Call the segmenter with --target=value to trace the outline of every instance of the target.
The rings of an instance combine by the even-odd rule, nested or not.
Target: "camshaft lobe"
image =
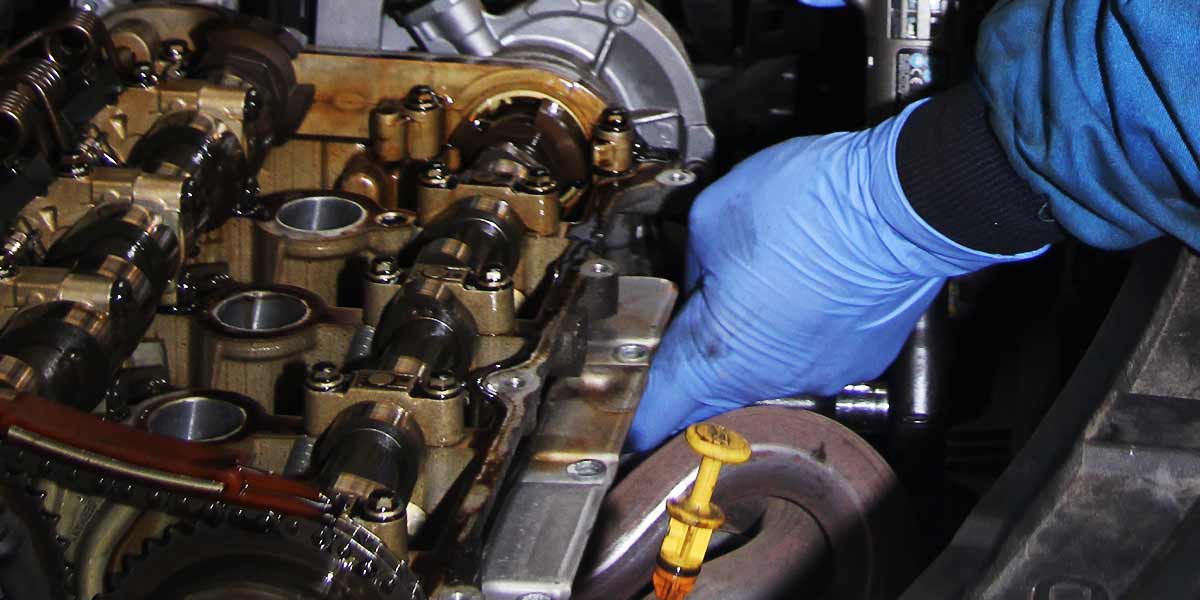
[[[150,172],[165,173],[183,180],[176,203],[142,205],[138,203],[103,205],[91,211],[48,251],[46,266],[68,268],[72,274],[98,275],[112,281],[106,304],[65,301],[22,309],[0,332],[0,355],[10,357],[15,373],[0,373],[0,381],[18,390],[32,392],[89,412],[101,401],[113,374],[132,352],[150,325],[163,293],[177,274],[185,247],[199,232],[217,226],[231,215],[244,177],[245,159],[231,133],[224,133],[201,113],[176,113],[164,118],[134,150],[135,164]]]

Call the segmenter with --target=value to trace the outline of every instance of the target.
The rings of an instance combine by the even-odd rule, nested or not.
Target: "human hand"
[[[831,395],[847,384],[876,377],[892,362],[917,320],[947,278],[1000,262],[1030,258],[1045,249],[1008,257],[966,249],[929,227],[911,208],[900,187],[895,168],[896,137],[915,104],[900,115],[865,131],[792,139],[750,157],[700,195],[691,211],[685,306],[672,323],[653,362],[648,386],[629,436],[632,449],[649,450],[686,425],[759,400],[803,393]]]

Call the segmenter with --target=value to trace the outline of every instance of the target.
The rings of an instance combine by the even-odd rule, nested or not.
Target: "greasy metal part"
[[[311,382],[304,396],[304,421],[306,430],[315,434],[326,430],[340,412],[361,402],[386,402],[402,407],[411,413],[424,434],[425,443],[432,447],[452,446],[462,441],[467,434],[466,423],[466,391],[451,372],[445,371],[430,374],[426,384],[418,386],[415,374],[367,370],[357,372],[343,390],[340,385],[321,390],[322,384]],[[413,363],[414,371],[424,370],[421,363]]]
[[[245,408],[220,397],[191,395],[184,397],[172,399],[155,406],[144,414],[145,427],[150,432],[182,440],[196,442],[216,442],[225,440],[238,435],[244,431],[250,416]]]
[[[706,162],[712,155],[714,139],[706,120],[702,98],[681,41],[665,18],[650,3],[637,0],[616,0],[608,2],[561,2],[557,0],[534,0],[522,2],[501,13],[486,12],[479,0],[434,0],[406,11],[403,6],[392,9],[395,20],[379,18],[381,4],[369,2],[318,10],[317,43],[330,46],[403,50],[416,46],[433,53],[509,57],[544,65],[588,80],[634,112],[639,134],[654,146],[677,149],[685,163]]]
[[[521,186],[529,188],[557,188],[557,181],[568,182],[586,181],[589,176],[588,146],[585,123],[578,122],[566,106],[556,100],[516,91],[507,96],[488,102],[473,113],[470,119],[459,125],[450,136],[449,141],[481,180],[490,175],[508,175],[524,181]],[[547,176],[544,183],[535,183],[529,176],[536,170],[543,170]]]
[[[345,519],[327,519],[321,522],[276,518],[265,522],[249,519],[243,522],[216,526],[203,523],[173,528],[157,543],[147,544],[147,553],[131,561],[121,573],[112,596],[114,600],[179,597],[282,598],[327,598],[331,600],[422,600],[426,598],[404,559],[396,557],[373,535],[358,524]]]
[[[37,472],[38,476],[74,483],[92,491],[144,506],[160,506],[168,500],[173,502],[189,496],[175,496],[168,482],[179,480],[200,496],[248,507],[310,517],[321,513],[321,495],[306,484],[244,469],[244,452],[233,448],[193,444],[153,435],[22,392],[0,403],[0,425],[5,437],[0,452],[8,468],[16,472]],[[8,435],[13,427],[21,432],[20,439]]]
[[[427,86],[454,102],[445,106],[445,131],[453,131],[462,124],[512,97],[548,98],[561,104],[568,118],[587,133],[606,105],[602,97],[592,88],[574,77],[535,67],[528,63],[430,62],[410,57],[374,57],[301,52],[293,62],[298,82],[314,86],[316,91],[313,102],[297,132],[301,135],[351,138],[365,141],[370,139],[370,111],[386,99],[404,98],[414,86]]]
[[[263,283],[298,286],[313,292],[330,305],[345,305],[347,298],[355,298],[360,287],[361,264],[381,256],[396,256],[416,234],[409,217],[382,209],[377,203],[356,194],[312,190],[279,193],[260,198],[263,212],[254,229],[255,249],[251,257],[253,278]]]
[[[611,108],[605,110],[596,126],[596,138],[593,143],[592,154],[593,166],[603,173],[616,175],[628,172],[633,165],[633,155],[634,137],[631,117],[625,109]]]
[[[477,329],[473,319],[447,285],[432,279],[418,278],[409,281],[385,308],[373,339],[371,366],[377,369],[409,374],[417,381],[422,381],[429,375],[440,372],[450,372],[462,379],[471,363]]]
[[[140,479],[152,484],[181,490],[187,492],[216,495],[222,494],[225,490],[222,482],[181,475],[161,470],[130,465],[104,455],[77,448],[13,425],[9,427],[6,433],[6,439],[40,450],[51,456],[124,477]]]
[[[441,152],[445,137],[444,100],[429,86],[414,86],[398,106],[394,103],[384,102],[376,110],[374,115],[387,122],[372,122],[383,127],[376,130],[386,134],[389,141],[376,142],[375,149],[383,160],[392,162],[406,158],[414,160],[430,160]],[[398,149],[395,144],[398,137],[401,141]],[[400,118],[396,119],[397,107],[400,111]]]
[[[363,501],[380,489],[391,492],[399,503],[408,503],[421,465],[424,444],[422,431],[411,413],[394,404],[378,402],[363,402],[343,410],[329,427],[315,449],[314,461],[318,466],[319,478],[326,482],[326,487],[336,494],[343,494]]]
[[[833,558],[823,588],[809,592],[840,598],[893,598],[911,575],[913,555],[907,551],[915,528],[894,473],[868,443],[845,428],[814,413],[770,407],[750,407],[716,417],[710,421],[740,432],[751,442],[753,455],[749,463],[725,468],[714,498],[732,512],[738,504],[776,497],[801,507],[818,524],[824,539],[811,541],[817,547],[828,543]],[[681,436],[648,458],[621,481],[605,499],[589,563],[582,568],[573,599],[630,597],[647,584],[666,525],[663,515],[665,499],[682,493],[696,477],[695,458]],[[706,565],[695,592],[703,595],[706,579],[722,586],[734,580],[747,589],[778,589],[779,584],[803,574],[778,570],[716,571],[717,564]],[[777,561],[776,545],[746,548],[751,554],[731,563],[744,569],[746,564]]]
[[[318,469],[317,477],[334,497],[335,503],[344,504],[367,528],[381,537],[393,554],[407,559],[408,550],[406,510],[422,467],[424,451],[423,434],[413,415],[396,404],[385,402],[362,402],[343,410],[333,422],[315,448],[314,460]]]
[[[274,411],[278,399],[300,394],[304,385],[293,376],[298,371],[302,372],[306,364],[336,360],[353,335],[357,316],[353,311],[332,310],[314,295],[303,289],[286,286],[234,287],[210,299],[201,312],[199,332],[184,332],[188,339],[199,337],[192,354],[180,357],[191,362],[189,385],[193,387],[214,388],[235,392],[254,399],[269,413]]]
[[[890,413],[892,408],[889,387],[883,383],[878,384],[854,384],[846,386],[840,393],[832,397],[798,396],[759,401],[758,405],[783,407],[814,412],[824,415],[861,434],[880,434],[888,431]]]
[[[54,529],[55,515],[45,510],[40,492],[32,487],[32,480],[15,473],[4,475],[0,493],[0,529],[4,534],[0,550],[5,559],[0,569],[0,588],[13,598],[28,598],[52,600],[64,600],[73,597],[65,576],[67,564],[62,545]]]
[[[90,521],[74,552],[77,557],[76,578],[77,585],[76,594],[77,598],[93,598],[104,591],[104,583],[117,541],[123,536],[143,513],[138,507],[112,502],[106,502],[97,511]]]
[[[896,457],[894,465],[902,477],[919,471],[931,461],[939,460],[943,455],[946,403],[945,380],[952,351],[947,345],[949,327],[946,300],[940,296],[918,321],[889,372],[889,420],[887,430],[889,456]]]
[[[307,555],[287,540],[313,544],[327,558],[308,564],[353,570],[334,577],[348,598],[420,598],[428,590],[480,592],[487,539],[530,515],[508,505],[505,480],[523,489],[550,463],[566,477],[583,477],[593,506],[615,470],[615,458],[674,290],[661,279],[618,286],[616,270],[578,274],[580,258],[603,250],[603,228],[625,190],[646,197],[655,173],[642,154],[617,177],[594,172],[590,154],[603,110],[614,102],[591,77],[533,60],[471,61],[306,53],[277,28],[205,8],[145,4],[107,13],[117,59],[126,87],[82,128],[61,176],[10,225],[0,263],[0,383],[20,393],[0,401],[0,457],[7,473],[28,474],[53,495],[74,560],[84,570],[74,589],[85,596],[170,597],[195,582],[204,593],[296,595],[307,575],[271,580],[276,558]],[[393,589],[377,576],[381,554],[406,556],[410,548],[426,581],[419,587],[404,563],[395,570],[406,586]],[[569,578],[593,515],[588,508],[557,569],[559,579]],[[180,545],[153,543],[176,520],[186,527],[217,527]],[[616,326],[617,289],[653,296]],[[569,233],[563,215],[582,215],[601,226],[597,235]],[[144,551],[151,567],[129,566],[124,577],[106,577],[123,559]],[[236,570],[208,568],[193,552],[236,558]],[[338,419],[363,405],[400,418]],[[221,583],[185,574],[192,564],[225,578]],[[54,72],[44,71],[45,96],[55,100]],[[44,102],[28,80],[29,112]],[[568,438],[578,431],[595,439],[580,447]],[[304,136],[280,145],[291,124]],[[588,454],[571,464],[555,462],[576,451]],[[588,337],[601,347],[588,358]],[[609,476],[592,480],[597,463]],[[106,420],[68,408],[93,409]]]
[[[518,213],[508,202],[485,196],[481,196],[460,201],[438,220],[426,223],[428,235],[440,239],[423,247],[416,260],[419,265],[434,265],[466,268],[472,277],[471,285],[486,289],[502,288],[504,279],[510,277],[519,263],[522,237],[527,229]]]
[[[465,200],[482,197],[493,198],[508,204],[524,226],[532,233],[544,236],[559,233],[562,208],[557,190],[535,191],[522,187],[521,180],[509,176],[489,177],[489,181],[481,182],[478,174],[473,181],[461,181],[450,176],[445,166],[437,163],[426,166],[418,185],[417,194],[417,207],[418,219],[422,224],[438,222],[443,219]]]
[[[585,360],[578,376],[562,378],[551,386],[541,407],[540,425],[529,440],[530,459],[522,465],[513,485],[499,509],[485,555],[482,589],[488,598],[515,599],[534,593],[557,599],[570,597],[573,581],[606,492],[615,480],[621,446],[646,382],[651,351],[658,344],[675,301],[676,289],[670,282],[656,278],[621,277],[618,309],[613,316],[592,322]],[[648,349],[639,360],[617,360],[614,350],[633,343]],[[520,393],[512,388],[513,376],[501,374],[489,379],[499,394]],[[540,532],[536,537],[526,534],[532,528]],[[648,578],[649,567],[641,574]]]
[[[182,178],[148,173],[132,168],[96,167],[85,175],[54,180],[43,195],[35,198],[16,216],[5,244],[5,252],[15,264],[39,264],[44,261],[47,249],[96,207],[106,204],[138,204],[155,211],[172,226],[181,240],[183,223],[179,214],[186,189],[186,180]]]

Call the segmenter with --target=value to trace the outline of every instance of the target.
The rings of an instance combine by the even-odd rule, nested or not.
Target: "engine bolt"
[[[605,473],[607,469],[606,465],[602,461],[594,459],[584,459],[575,462],[567,466],[567,472],[574,477],[585,479],[593,478],[601,475]]]
[[[73,152],[64,156],[60,165],[59,171],[62,176],[73,178],[79,178],[88,175],[92,170],[91,159],[86,153],[80,152]]]
[[[404,107],[412,111],[425,112],[438,108],[441,104],[441,100],[434,90],[427,86],[419,85],[412,88],[408,93],[404,101]]]
[[[250,87],[246,92],[243,108],[243,114],[242,119],[245,121],[253,121],[258,117],[261,106],[261,95],[256,87]]]
[[[618,362],[627,363],[634,363],[644,361],[649,355],[649,350],[645,345],[639,344],[624,344],[617,347],[614,351],[614,357]]]
[[[547,194],[555,190],[557,186],[557,182],[546,169],[540,167],[531,170],[526,177],[522,178],[518,184],[519,191],[538,195]]]
[[[376,522],[388,522],[403,517],[407,503],[401,501],[390,489],[379,489],[374,491],[368,496],[363,505],[363,514],[368,520]]]
[[[133,81],[136,85],[147,88],[152,87],[158,84],[158,76],[154,73],[152,64],[142,63],[134,66]]]
[[[14,277],[19,271],[18,267],[11,262],[7,257],[0,257],[0,280],[8,279]]]
[[[425,385],[425,391],[431,396],[438,399],[443,399],[451,397],[459,393],[461,389],[461,383],[454,373],[449,371],[441,371],[432,374]]]
[[[370,267],[367,278],[374,283],[387,284],[395,283],[399,275],[400,270],[394,259],[389,257],[378,257],[372,261]]]
[[[173,63],[181,63],[189,56],[188,44],[180,39],[164,41],[161,48],[165,59]]]
[[[425,165],[420,177],[420,183],[426,187],[445,188],[451,187],[451,177],[448,167],[443,163],[439,161],[431,161]]]
[[[475,286],[485,290],[498,290],[510,285],[511,279],[500,266],[490,266],[485,268],[482,274],[478,279]]]
[[[330,362],[321,362],[314,365],[311,370],[308,377],[307,384],[310,389],[320,392],[329,392],[338,388],[344,382],[344,377],[340,369],[334,364]]]
[[[606,108],[602,113],[598,125],[600,128],[611,132],[622,132],[630,130],[630,114],[623,108],[614,108]]]

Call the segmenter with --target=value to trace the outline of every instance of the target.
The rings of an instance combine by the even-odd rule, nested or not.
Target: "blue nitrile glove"
[[[865,131],[792,139],[750,157],[700,195],[691,211],[686,304],[669,328],[653,362],[648,385],[629,438],[633,450],[649,450],[685,425],[759,400],[803,393],[831,395],[847,384],[876,377],[892,362],[917,320],[947,278],[1001,262],[1032,258],[1045,249],[1014,256],[991,255],[965,248],[927,226],[911,208],[900,187],[895,166],[895,141],[914,104],[899,115]]]

